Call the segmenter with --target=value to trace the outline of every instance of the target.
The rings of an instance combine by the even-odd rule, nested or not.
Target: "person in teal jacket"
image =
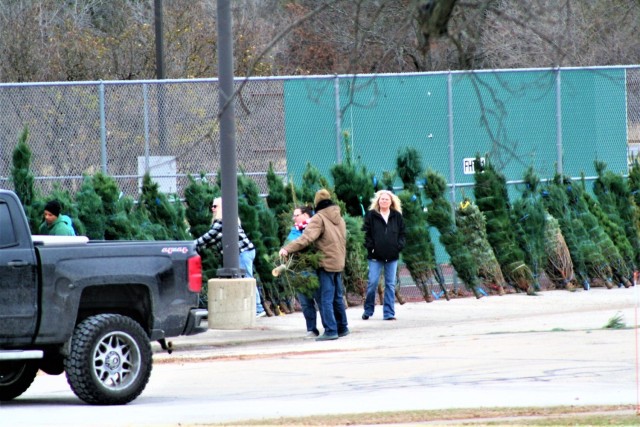
[[[66,215],[60,215],[61,209],[60,203],[56,200],[51,200],[45,205],[44,212],[44,220],[39,229],[39,233],[42,235],[75,236],[76,235],[71,222],[71,218]]]

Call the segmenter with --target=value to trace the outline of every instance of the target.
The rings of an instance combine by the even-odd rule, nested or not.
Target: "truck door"
[[[0,344],[7,343],[30,342],[35,332],[37,317],[37,269],[35,255],[29,236],[24,236],[24,232],[16,229],[15,224],[24,224],[24,215],[12,219],[12,213],[7,202],[0,197]]]

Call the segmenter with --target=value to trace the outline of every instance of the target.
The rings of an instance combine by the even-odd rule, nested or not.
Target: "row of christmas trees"
[[[476,160],[474,202],[468,197],[454,207],[447,199],[447,180],[435,170],[424,171],[418,151],[408,146],[397,154],[396,170],[384,172],[380,181],[352,159],[348,137],[345,133],[346,161],[329,169],[334,186],[309,162],[298,187],[286,182],[274,172],[271,164],[267,174],[268,196],[263,199],[256,183],[245,175],[238,175],[238,208],[243,227],[257,248],[256,273],[267,299],[275,307],[290,299],[294,292],[282,279],[271,275],[279,249],[291,226],[291,213],[295,205],[311,203],[318,188],[331,188],[343,210],[348,229],[347,258],[344,279],[348,294],[363,295],[367,276],[366,254],[363,246],[362,217],[375,191],[382,188],[392,189],[398,177],[404,186],[399,193],[407,228],[407,244],[401,256],[413,280],[427,302],[433,300],[433,286],[439,286],[447,297],[443,276],[436,262],[430,227],[437,229],[440,240],[459,278],[478,298],[490,291],[503,293],[506,288],[533,294],[540,286],[540,278],[544,275],[558,287],[629,286],[640,259],[640,243],[638,206],[640,194],[640,166],[635,162],[627,179],[608,170],[603,162],[596,162],[597,178],[593,184],[593,194],[587,191],[584,179],[577,182],[560,175],[543,184],[530,167],[525,174],[520,197],[510,202],[505,177],[494,168],[489,159],[484,165]],[[207,230],[211,222],[210,201],[220,194],[220,181],[212,183],[201,177],[189,177],[183,200],[162,193],[148,175],[144,177],[139,200],[123,196],[114,179],[102,173],[86,176],[79,191],[73,195],[58,189],[45,197],[36,193],[30,168],[31,153],[27,143],[28,133],[26,128],[13,154],[12,181],[16,192],[23,202],[33,233],[42,220],[42,209],[49,198],[57,198],[74,221],[77,232],[92,239],[127,239],[180,240],[196,238]],[[212,251],[203,254],[204,280],[214,277],[221,260]]]

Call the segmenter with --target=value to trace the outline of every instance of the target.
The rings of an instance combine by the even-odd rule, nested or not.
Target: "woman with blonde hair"
[[[376,291],[380,274],[384,271],[385,285],[383,307],[383,320],[396,320],[394,306],[397,265],[400,253],[405,244],[405,228],[403,219],[400,199],[393,193],[387,190],[381,190],[375,193],[368,211],[364,219],[363,229],[365,236],[365,244],[369,267],[368,283],[362,319],[367,320],[374,314]]]

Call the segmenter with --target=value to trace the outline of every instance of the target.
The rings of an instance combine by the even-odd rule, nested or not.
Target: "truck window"
[[[7,204],[1,201],[0,202],[0,247],[12,246],[16,243],[16,239],[10,213]]]

